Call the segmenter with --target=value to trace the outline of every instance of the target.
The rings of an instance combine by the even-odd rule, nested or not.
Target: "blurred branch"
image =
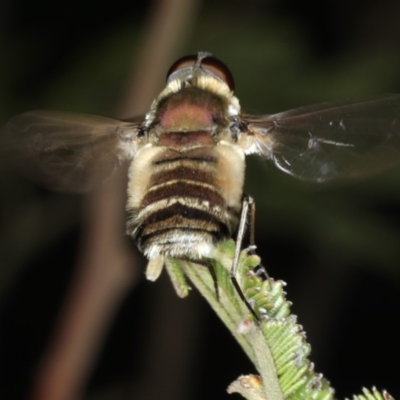
[[[62,311],[51,342],[38,371],[31,396],[32,400],[68,400],[77,397],[84,386],[105,336],[110,321],[121,300],[134,284],[139,273],[135,266],[138,262],[137,257],[132,254],[123,238],[125,214],[125,203],[126,171],[120,171],[116,176],[87,199],[85,210],[86,214],[86,232],[76,274]],[[128,85],[125,98],[117,112],[121,116],[133,115],[143,113],[150,103],[161,83],[165,70],[164,66],[178,51],[187,35],[182,33],[192,21],[197,0],[158,0],[154,4],[145,28],[139,61],[135,60],[136,68]]]
[[[132,75],[124,98],[119,108],[118,113],[121,118],[129,117],[146,112],[153,99],[165,82],[165,78],[169,65],[176,57],[184,46],[190,36],[190,27],[194,25],[194,20],[197,13],[199,0],[155,0],[153,3],[153,8],[150,13],[150,17],[145,26],[143,33],[143,41],[136,65],[136,73]]]

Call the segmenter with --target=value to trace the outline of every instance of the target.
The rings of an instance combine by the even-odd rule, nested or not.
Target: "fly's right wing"
[[[301,180],[320,183],[330,181],[357,179],[370,176],[400,165],[400,95],[394,94],[364,99],[325,103],[303,107],[273,115],[262,116],[246,115],[242,117],[248,129],[247,135],[253,142],[253,152],[271,160],[281,170]]]

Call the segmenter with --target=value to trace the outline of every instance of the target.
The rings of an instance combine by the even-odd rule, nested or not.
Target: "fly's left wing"
[[[242,120],[247,128],[247,133],[252,144],[251,151],[270,159],[281,170],[304,181],[321,182],[342,179],[350,179],[364,177],[376,174],[400,164],[400,95],[394,94],[361,100],[326,103],[304,107],[268,116],[243,115]]]
[[[137,148],[137,137],[143,117],[133,121],[122,121],[98,116],[50,111],[31,111],[13,117],[0,131],[0,153],[11,161],[16,162],[25,170],[50,189],[66,192],[85,192],[106,179],[123,163],[133,158]]]

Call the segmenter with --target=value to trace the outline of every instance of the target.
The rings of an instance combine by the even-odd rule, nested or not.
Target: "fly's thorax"
[[[224,132],[230,135],[229,128],[231,125],[240,114],[240,108],[238,100],[226,84],[218,80],[208,76],[200,76],[190,82],[177,80],[171,81],[154,101],[142,127],[148,134],[151,141],[155,144],[163,132],[185,132],[206,131],[211,132],[217,141],[220,134]],[[223,138],[227,140],[230,138]]]
[[[201,258],[208,255],[216,243],[232,236],[237,226],[240,211],[244,176],[244,153],[237,145],[226,142],[212,144],[211,134],[204,132],[191,132],[203,146],[178,146],[172,147],[148,145],[140,150],[131,165],[129,175],[128,198],[127,210],[129,214],[127,228],[128,232],[136,241],[140,249],[151,259],[161,256]],[[173,133],[171,137],[162,139],[167,142],[176,140],[181,144],[182,138]],[[209,145],[205,144],[209,140]]]

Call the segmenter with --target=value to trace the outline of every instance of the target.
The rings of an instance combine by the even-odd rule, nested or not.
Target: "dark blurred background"
[[[376,178],[343,187],[327,188],[309,188],[278,171],[271,165],[251,159],[248,165],[246,191],[255,197],[257,206],[256,237],[259,252],[270,276],[288,282],[287,294],[312,346],[311,359],[336,390],[336,398],[350,397],[364,386],[386,389],[395,397],[400,398],[399,366],[400,352],[398,321],[400,306],[400,167]],[[182,55],[200,50],[209,50],[229,65],[236,79],[236,93],[244,110],[262,113],[272,113],[318,102],[400,91],[400,4],[397,0],[363,1],[327,0],[323,2],[286,0],[216,1],[204,0],[200,6]],[[148,11],[148,2],[115,2],[71,1],[62,3],[45,0],[4,0],[0,6],[0,125],[16,113],[39,108],[81,112],[113,116],[123,94]],[[26,399],[55,324],[72,276],[82,236],[82,196],[51,193],[8,170],[0,175],[0,399]],[[240,375],[255,372],[237,344],[194,289],[185,301],[177,298],[165,273],[155,284],[142,278],[124,298],[110,324],[106,340],[93,366],[83,397],[89,400],[109,399],[154,398],[146,391],[135,391],[141,379],[153,386],[168,386],[161,376],[144,376],[144,367],[153,341],[189,322],[192,326],[191,335],[182,339],[191,343],[189,363],[184,366],[186,376],[175,376],[182,387],[180,399],[228,398],[224,388]],[[178,356],[166,360],[162,350],[158,355],[166,366],[178,362],[182,344],[177,340],[169,352]],[[167,300],[158,320],[160,291],[165,291]],[[170,320],[177,328],[166,327]]]

